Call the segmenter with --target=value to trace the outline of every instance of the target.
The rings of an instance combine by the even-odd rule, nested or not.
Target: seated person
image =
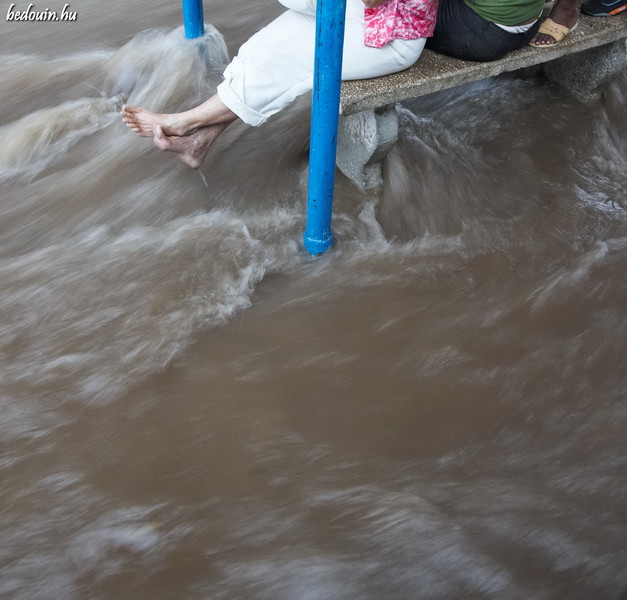
[[[122,117],[127,126],[139,136],[152,137],[157,148],[173,152],[187,165],[197,168],[201,165],[211,145],[229,124],[239,119],[252,126],[259,126],[298,97],[313,88],[315,37],[315,0],[279,0],[288,10],[254,35],[241,47],[238,54],[226,68],[223,82],[218,86],[216,94],[198,106],[181,113],[167,114],[153,113],[139,107],[123,106]],[[406,69],[416,61],[424,48],[426,38],[433,32],[438,0],[347,0],[342,73],[342,79],[361,79],[384,75]]]
[[[545,5],[544,0],[440,0],[434,34],[427,42],[426,48],[461,59],[476,61],[490,61],[500,59],[510,51],[528,44],[540,48],[550,47],[560,42],[577,27],[578,15],[575,0],[556,0],[547,19],[540,23],[540,17]],[[595,16],[614,16],[627,9],[627,0],[587,0],[580,6],[583,13]]]
[[[509,52],[528,44],[535,36],[540,26],[539,20],[545,5],[545,0],[439,0],[439,4],[435,31],[433,37],[428,39],[426,47],[435,51],[464,60],[479,61],[491,61],[499,59]]]

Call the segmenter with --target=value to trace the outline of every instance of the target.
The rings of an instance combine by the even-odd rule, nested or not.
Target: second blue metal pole
[[[186,38],[193,39],[204,36],[204,21],[202,0],[182,0],[183,8],[183,18]]]
[[[346,9],[346,0],[318,0],[316,19],[316,38],[311,123],[307,215],[307,223],[304,238],[305,248],[312,254],[324,253],[332,244],[331,223],[335,171],[343,47]]]

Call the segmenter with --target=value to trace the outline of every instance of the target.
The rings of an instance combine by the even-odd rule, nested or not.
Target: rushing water
[[[315,260],[302,251],[308,136],[307,97],[259,129],[234,125],[221,138],[199,175],[126,130],[116,113],[121,98],[159,110],[183,109],[212,93],[226,59],[247,36],[282,10],[273,0],[205,2],[206,17],[225,37],[213,32],[202,49],[182,38],[179,2],[81,0],[74,23],[0,22],[0,316],[0,597],[13,600],[184,599],[327,600],[616,599],[627,584],[627,74],[608,87],[600,103],[585,105],[538,78],[502,77],[402,105],[400,141],[386,163],[387,184],[381,199],[360,193],[340,176],[337,182],[333,251]]]

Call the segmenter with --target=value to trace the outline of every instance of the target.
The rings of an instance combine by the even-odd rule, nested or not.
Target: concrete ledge
[[[459,60],[426,50],[415,64],[405,71],[383,77],[364,80],[343,82],[340,103],[340,114],[348,115],[381,107],[401,101],[513,71],[555,60],[567,55],[603,46],[627,37],[627,11],[614,17],[590,17],[580,14],[579,26],[560,43],[548,48],[525,47],[510,53],[504,58],[494,62],[480,63]]]

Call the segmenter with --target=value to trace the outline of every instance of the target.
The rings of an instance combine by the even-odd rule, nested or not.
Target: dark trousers
[[[426,47],[430,49],[459,59],[484,62],[496,60],[501,58],[510,51],[522,47],[528,43],[538,30],[540,22],[536,22],[527,32],[516,34],[505,31],[493,23],[479,16],[461,0],[439,0],[437,19],[434,35],[427,40]]]

